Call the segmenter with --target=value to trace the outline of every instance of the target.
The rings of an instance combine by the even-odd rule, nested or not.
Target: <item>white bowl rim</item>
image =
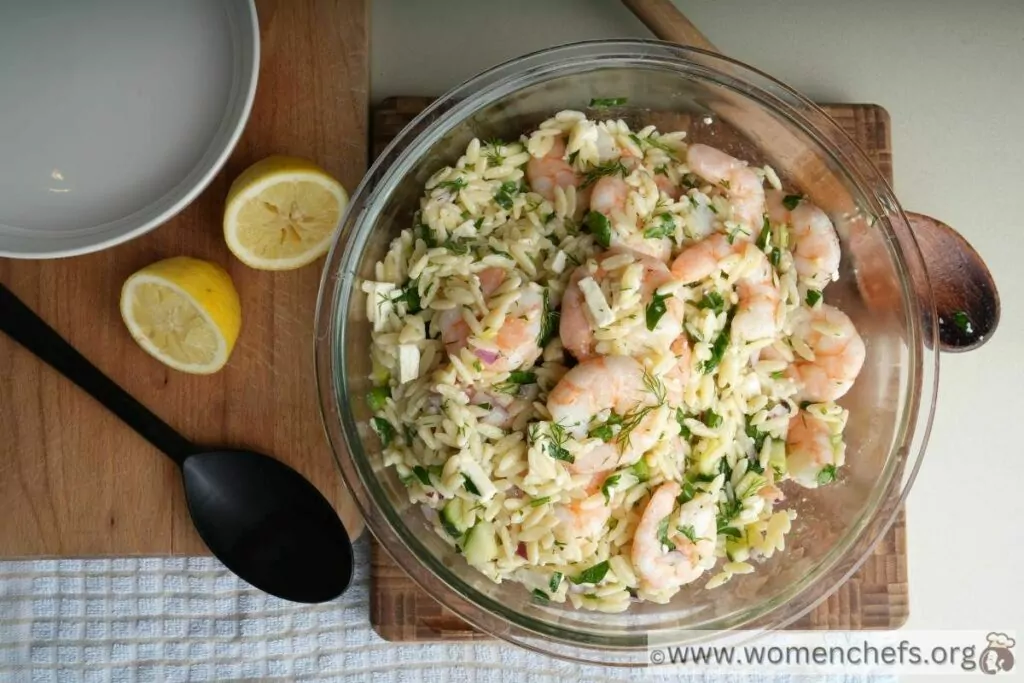
[[[145,207],[112,221],[67,233],[43,233],[0,223],[0,257],[19,259],[50,259],[84,255],[116,246],[152,231],[177,215],[193,202],[207,187],[223,167],[240,139],[250,116],[256,93],[260,61],[260,32],[255,0],[232,0],[226,7],[242,32],[235,44],[236,55],[240,67],[235,75],[231,95],[215,135],[195,166],[160,197]],[[13,233],[24,233],[15,238],[19,244],[12,248],[3,243]]]

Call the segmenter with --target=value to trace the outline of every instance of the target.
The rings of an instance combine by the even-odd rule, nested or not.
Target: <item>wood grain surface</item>
[[[251,270],[228,253],[220,229],[224,198],[231,180],[250,164],[274,152],[311,158],[353,189],[365,171],[367,119],[367,8],[365,0],[257,0],[261,38],[261,66],[255,104],[244,135],[226,166],[196,202],[171,221],[140,239],[96,254],[60,260],[32,261],[0,260],[0,279],[99,367],[178,430],[198,443],[246,447],[276,456],[309,477],[335,505],[350,531],[356,534],[363,526],[333,461],[320,420],[313,365],[313,319],[322,261],[297,271],[274,273]],[[73,385],[0,334],[0,556],[166,554],[202,554],[207,552],[188,520],[176,466]],[[117,312],[121,284],[132,272],[158,259],[184,254],[210,260],[227,267],[239,291],[243,309],[242,332],[227,368],[213,376],[193,376],[170,370],[143,352],[131,339]]]
[[[897,519],[871,555],[851,579],[837,588],[829,598],[792,625],[796,629],[892,629],[900,627],[909,616],[905,514],[901,511]],[[388,641],[444,641],[488,639],[487,635],[475,631],[453,613],[444,608],[415,584],[375,541],[371,553],[370,620],[375,631]],[[892,180],[892,164],[889,115],[881,107],[870,105],[825,105],[826,110],[861,146],[888,179]],[[373,150],[376,155],[420,111],[431,102],[429,98],[402,97],[386,100],[375,110],[372,123]]]

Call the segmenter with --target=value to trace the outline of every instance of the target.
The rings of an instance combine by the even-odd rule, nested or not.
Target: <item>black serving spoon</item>
[[[277,460],[256,452],[228,449],[205,449],[188,441],[94,366],[6,287],[0,283],[0,329],[88,393],[174,461],[181,468],[189,512],[201,538],[216,557],[234,573],[260,590],[287,600],[308,603],[329,601],[344,592],[350,583],[353,567],[352,545],[344,527],[333,508],[316,487],[291,468]]]

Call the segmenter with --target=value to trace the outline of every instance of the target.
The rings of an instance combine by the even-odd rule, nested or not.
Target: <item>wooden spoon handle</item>
[[[659,39],[672,42],[713,52],[719,52],[715,46],[680,12],[670,0],[622,0],[626,7],[636,15]]]

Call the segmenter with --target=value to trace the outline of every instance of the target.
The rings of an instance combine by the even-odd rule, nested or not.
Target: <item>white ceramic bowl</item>
[[[171,218],[196,198],[222,166],[242,133],[253,102],[259,66],[259,29],[253,0],[91,0],[82,3],[65,0],[0,0],[0,185],[0,256],[23,258],[52,258],[86,253],[109,247],[143,234]]]

